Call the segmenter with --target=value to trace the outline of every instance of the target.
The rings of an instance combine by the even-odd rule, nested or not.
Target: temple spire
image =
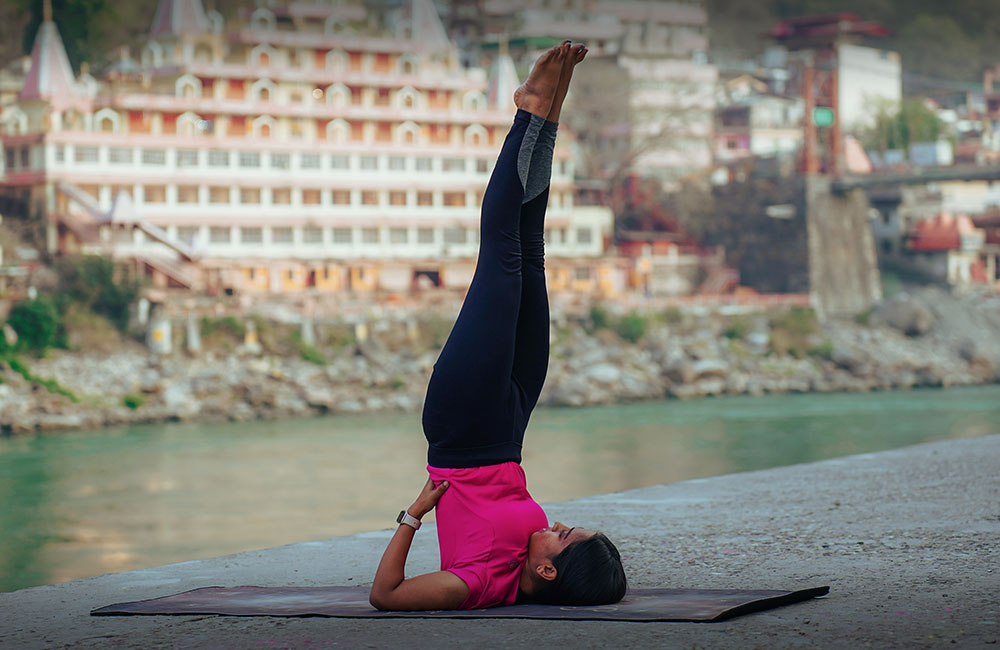
[[[513,99],[513,93],[520,84],[512,57],[509,55],[505,37],[500,44],[500,50],[491,67],[487,90],[487,98],[490,108],[505,111],[513,110],[514,106]]]
[[[52,9],[50,0],[45,0],[43,7],[43,21],[40,25],[34,41],[31,56],[31,67],[24,84],[18,96],[19,101],[41,100],[51,102],[57,109],[73,104],[82,97],[75,84],[75,78],[56,24],[52,21]]]
[[[432,0],[411,0],[410,7],[411,29],[411,40],[419,50],[437,52],[452,50],[452,44],[445,30]]]
[[[201,0],[160,0],[150,30],[150,35],[154,37],[190,35],[200,34],[209,31],[209,24]]]

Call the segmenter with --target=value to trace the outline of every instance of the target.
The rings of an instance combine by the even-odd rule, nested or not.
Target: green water
[[[410,503],[424,481],[424,446],[417,415],[367,415],[271,422],[190,425],[174,424],[0,439],[0,591],[387,527],[401,508]],[[543,502],[715,475],[888,449],[926,441],[1000,433],[1000,386],[890,393],[792,395],[677,401],[585,408],[536,410],[528,432],[524,464],[533,496]]]

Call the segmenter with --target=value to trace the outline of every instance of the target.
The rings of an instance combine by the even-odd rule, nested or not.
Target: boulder
[[[608,384],[617,382],[621,379],[622,373],[618,367],[609,363],[601,363],[587,367],[584,371],[584,375],[590,379],[602,383]]]
[[[883,323],[901,331],[909,336],[917,336],[925,334],[929,331],[935,322],[935,318],[931,310],[922,302],[905,294],[901,294],[881,304],[872,315],[871,322],[876,323]]]

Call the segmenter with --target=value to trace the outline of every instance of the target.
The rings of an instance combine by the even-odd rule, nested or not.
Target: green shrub
[[[25,380],[44,387],[48,392],[65,396],[73,402],[79,402],[79,398],[71,391],[63,387],[55,379],[44,379],[33,375],[28,366],[19,359],[15,357],[9,357],[5,359],[11,369],[21,375]]]
[[[634,312],[619,319],[616,325],[616,330],[619,336],[623,339],[633,343],[637,342],[643,337],[646,327],[646,319]]]
[[[404,378],[398,376],[393,378],[391,382],[389,387],[394,390],[400,389],[406,386],[408,384]]]
[[[729,319],[727,327],[722,334],[729,339],[736,339],[743,340],[751,330],[752,324],[746,316],[735,316]]]
[[[594,330],[611,327],[611,319],[606,309],[600,305],[593,305],[590,310],[590,319],[591,325]]]
[[[809,356],[811,356],[827,360],[831,360],[833,349],[833,343],[830,339],[826,339],[812,347],[807,351]]]
[[[8,322],[18,335],[18,341],[17,348],[29,350],[37,354],[42,353],[49,348],[61,344],[65,344],[60,311],[54,301],[46,296],[37,299],[20,302],[12,309],[8,317]]]
[[[300,356],[305,361],[318,365],[327,365],[328,361],[323,353],[313,346],[300,341],[299,348]]]
[[[683,319],[683,312],[677,306],[673,306],[666,309],[664,313],[664,319],[667,324],[675,324],[681,322]]]
[[[132,394],[128,394],[123,397],[123,405],[132,410],[138,409],[145,404],[145,399],[142,395]]]
[[[124,332],[129,324],[130,307],[139,295],[139,283],[126,274],[124,267],[117,274],[114,262],[106,258],[97,256],[84,256],[75,258],[62,258],[57,262],[56,269],[60,277],[59,294],[64,296],[70,301],[84,305],[92,311],[109,319],[119,331]]]
[[[874,310],[872,307],[868,309],[855,315],[855,322],[860,325],[867,326],[870,324],[871,317]]]
[[[218,318],[203,317],[200,324],[200,330],[203,337],[211,337],[217,335],[235,337],[242,340],[245,335],[245,328],[241,322],[233,316],[227,316]]]

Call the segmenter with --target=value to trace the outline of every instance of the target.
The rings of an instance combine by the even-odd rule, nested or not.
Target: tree
[[[911,143],[935,141],[946,132],[945,124],[923,101],[915,99],[906,99],[897,107],[891,103],[883,102],[877,105],[874,125],[862,137],[867,148],[883,152],[894,149],[906,150]]]

